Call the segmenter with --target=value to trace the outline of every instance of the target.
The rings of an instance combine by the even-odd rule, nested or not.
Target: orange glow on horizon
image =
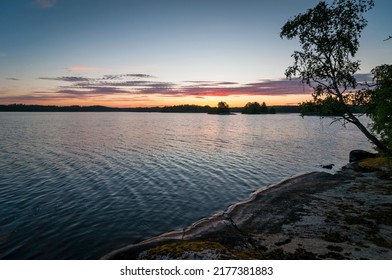
[[[131,99],[133,98],[126,99],[123,95],[119,96],[107,96],[84,98],[54,99],[49,98],[47,99],[36,100],[28,98],[14,102],[0,102],[2,104],[9,104],[16,103],[20,104],[43,105],[72,106],[74,105],[85,106],[91,106],[95,105],[122,108],[147,107],[157,107],[172,106],[188,104],[202,106],[209,106],[214,107],[221,101],[228,103],[230,107],[243,107],[249,102],[265,102],[269,106],[279,106],[296,105],[311,98],[310,94],[299,94],[297,95],[273,96],[259,96],[253,95],[231,96],[217,95],[213,96],[197,97],[192,96],[188,97],[167,97],[156,95],[152,95],[147,97]]]

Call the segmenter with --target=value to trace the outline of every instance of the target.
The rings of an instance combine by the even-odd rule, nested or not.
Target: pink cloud
[[[42,80],[58,81],[59,83],[54,89],[45,91],[39,90],[23,96],[12,97],[0,92],[0,103],[24,101],[25,102],[59,100],[86,99],[110,96],[114,96],[128,100],[133,100],[138,98],[155,95],[168,98],[185,97],[192,97],[202,99],[209,96],[217,96],[221,97],[230,96],[285,96],[303,94],[309,94],[314,91],[307,86],[302,84],[299,79],[288,80],[284,78],[275,80],[260,80],[250,83],[241,83],[230,81],[187,81],[180,83],[175,83],[167,81],[157,81],[156,78],[150,75],[137,73],[132,74],[104,75],[100,77],[77,76],[43,77],[36,78]],[[77,66],[77,69],[85,69],[90,67]]]
[[[74,71],[89,71],[97,69],[93,67],[81,66],[72,66],[68,68],[69,70]]]

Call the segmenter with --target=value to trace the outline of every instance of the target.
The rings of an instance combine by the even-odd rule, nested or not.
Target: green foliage
[[[362,15],[374,6],[374,0],[334,0],[331,5],[323,1],[310,10],[287,21],[281,30],[280,37],[290,39],[298,38],[302,50],[293,52],[294,64],[286,69],[286,78],[291,78],[297,76],[301,78],[303,83],[313,87],[314,91],[312,95],[313,100],[302,104],[302,113],[313,112],[322,116],[329,115],[339,116],[347,123],[352,123],[381,151],[388,151],[387,147],[370,131],[366,128],[350,110],[350,105],[364,105],[369,99],[368,95],[355,90],[358,85],[354,75],[359,69],[359,61],[353,59],[358,50],[361,33],[367,24],[367,20]]]
[[[365,110],[367,115],[373,120],[372,127],[373,131],[380,135],[381,141],[387,146],[390,151],[392,150],[392,65],[384,65],[375,67],[372,71],[372,73],[376,82],[376,88],[365,91],[363,99],[366,101]]]
[[[356,81],[353,75],[359,68],[359,61],[352,61],[359,47],[359,40],[361,31],[363,30],[367,23],[362,14],[373,7],[375,1],[369,0],[336,0],[330,5],[322,1],[315,7],[309,10],[304,14],[300,14],[293,19],[289,20],[282,28],[280,35],[283,38],[292,39],[298,37],[302,51],[295,51],[292,56],[294,59],[294,65],[289,67],[286,71],[286,76],[290,78],[296,76],[302,77],[303,82],[311,86],[316,84],[317,88],[316,94],[321,95],[325,93],[335,94],[339,94],[341,89],[355,88]]]
[[[343,105],[335,98],[331,95],[328,95],[324,98],[314,97],[314,101],[310,101],[302,102],[301,105],[301,114],[302,116],[309,115],[316,115],[324,117],[325,116],[340,116],[344,114],[345,113],[345,109]]]

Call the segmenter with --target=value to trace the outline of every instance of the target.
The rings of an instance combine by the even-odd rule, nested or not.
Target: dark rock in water
[[[353,150],[350,152],[349,159],[349,163],[354,162],[369,158],[373,158],[377,157],[377,154],[376,154],[361,150]]]
[[[321,165],[322,168],[327,169],[332,169],[334,165],[335,164],[330,164],[328,165]]]

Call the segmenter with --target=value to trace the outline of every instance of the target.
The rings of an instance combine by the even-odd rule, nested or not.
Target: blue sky
[[[233,105],[240,105],[250,101],[266,101],[272,104],[294,104],[309,96],[308,89],[299,85],[297,81],[285,81],[283,72],[292,62],[291,55],[298,46],[296,41],[282,40],[279,36],[281,26],[290,18],[315,6],[319,1],[304,0],[296,1],[283,0],[267,1],[256,0],[224,1],[215,0],[181,1],[85,0],[2,0],[0,4],[0,103],[56,104],[61,105],[88,105],[97,104],[113,106],[157,106],[189,103],[203,105],[213,105],[222,99]],[[382,41],[392,34],[392,1],[376,0],[375,8],[366,14],[369,23],[362,35],[361,46],[356,57],[362,61],[360,73],[368,73],[374,66],[392,62],[392,40]]]

